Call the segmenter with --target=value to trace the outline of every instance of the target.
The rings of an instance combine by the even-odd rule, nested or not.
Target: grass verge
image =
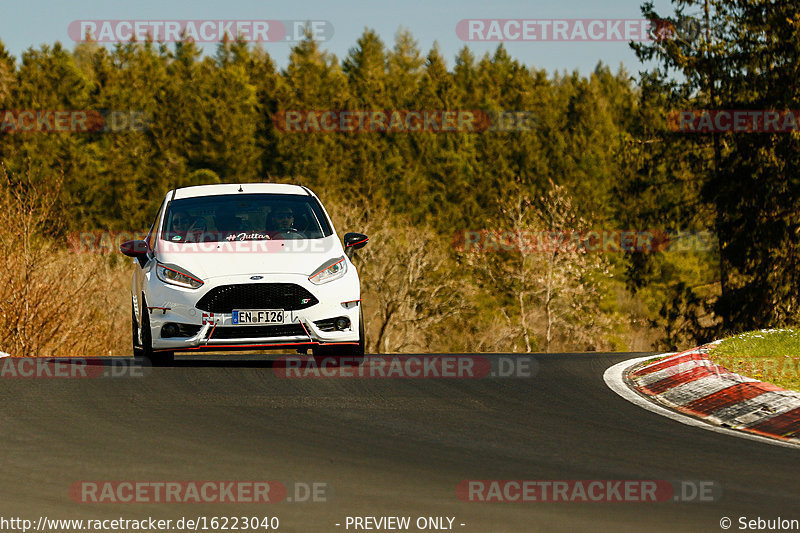
[[[790,390],[800,391],[800,330],[783,329],[747,332],[724,340],[713,348],[708,355],[710,359],[734,372],[762,381],[769,382]]]

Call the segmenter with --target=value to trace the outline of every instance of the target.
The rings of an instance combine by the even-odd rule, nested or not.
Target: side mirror
[[[364,247],[367,243],[369,239],[366,235],[358,233],[353,232],[349,232],[344,235],[344,239],[345,253],[350,257],[352,256],[352,252],[357,249]]]
[[[140,265],[143,266],[147,261],[148,246],[147,241],[139,240],[123,242],[120,246],[120,251],[125,255],[137,259]]]

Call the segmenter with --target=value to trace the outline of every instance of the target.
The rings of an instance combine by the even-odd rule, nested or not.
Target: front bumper
[[[302,320],[297,322],[303,326],[305,333],[301,335],[289,335],[269,337],[248,336],[219,338],[214,336],[218,324],[208,323],[201,327],[200,331],[194,336],[187,338],[182,337],[153,339],[154,350],[178,351],[183,350],[213,350],[221,348],[250,349],[248,348],[275,349],[297,347],[310,347],[322,345],[354,345],[359,343],[357,329],[355,335],[350,331],[325,332],[318,329],[313,323]],[[251,326],[235,326],[239,328],[245,329]],[[154,335],[159,331],[153,330]]]
[[[264,276],[263,283],[293,283],[301,286],[313,294],[319,303],[304,309],[284,312],[284,331],[277,335],[263,334],[269,327],[234,325],[232,313],[212,313],[199,309],[195,305],[207,292],[221,285],[253,284],[249,275],[210,279],[198,290],[186,289],[165,284],[156,278],[147,280],[148,292],[146,298],[149,311],[153,349],[163,351],[237,349],[256,349],[307,348],[321,345],[352,344],[359,343],[360,289],[357,274],[353,272],[340,279],[321,285],[311,284],[305,276],[287,274]],[[167,323],[188,324],[201,327],[192,337],[161,337],[162,327]],[[314,322],[341,316],[349,318],[351,326],[342,331],[324,331]]]

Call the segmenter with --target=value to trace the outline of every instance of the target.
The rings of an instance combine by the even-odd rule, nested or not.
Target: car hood
[[[176,266],[204,280],[211,278],[225,276],[271,274],[300,274],[308,276],[314,273],[327,261],[345,255],[342,246],[335,234],[322,239],[254,241],[199,243],[173,243],[160,240],[157,256],[159,262]]]

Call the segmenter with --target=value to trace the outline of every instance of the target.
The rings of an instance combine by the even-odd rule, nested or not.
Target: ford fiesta
[[[360,233],[346,233],[342,247],[329,217],[316,195],[303,186],[263,183],[238,185],[222,184],[181,188],[168,192],[145,240],[122,243],[120,252],[134,259],[132,286],[132,330],[134,355],[144,356],[157,365],[172,361],[175,351],[289,349],[304,352],[311,348],[313,354],[364,355],[364,329],[358,273],[350,260],[353,250],[363,247],[369,239]]]

